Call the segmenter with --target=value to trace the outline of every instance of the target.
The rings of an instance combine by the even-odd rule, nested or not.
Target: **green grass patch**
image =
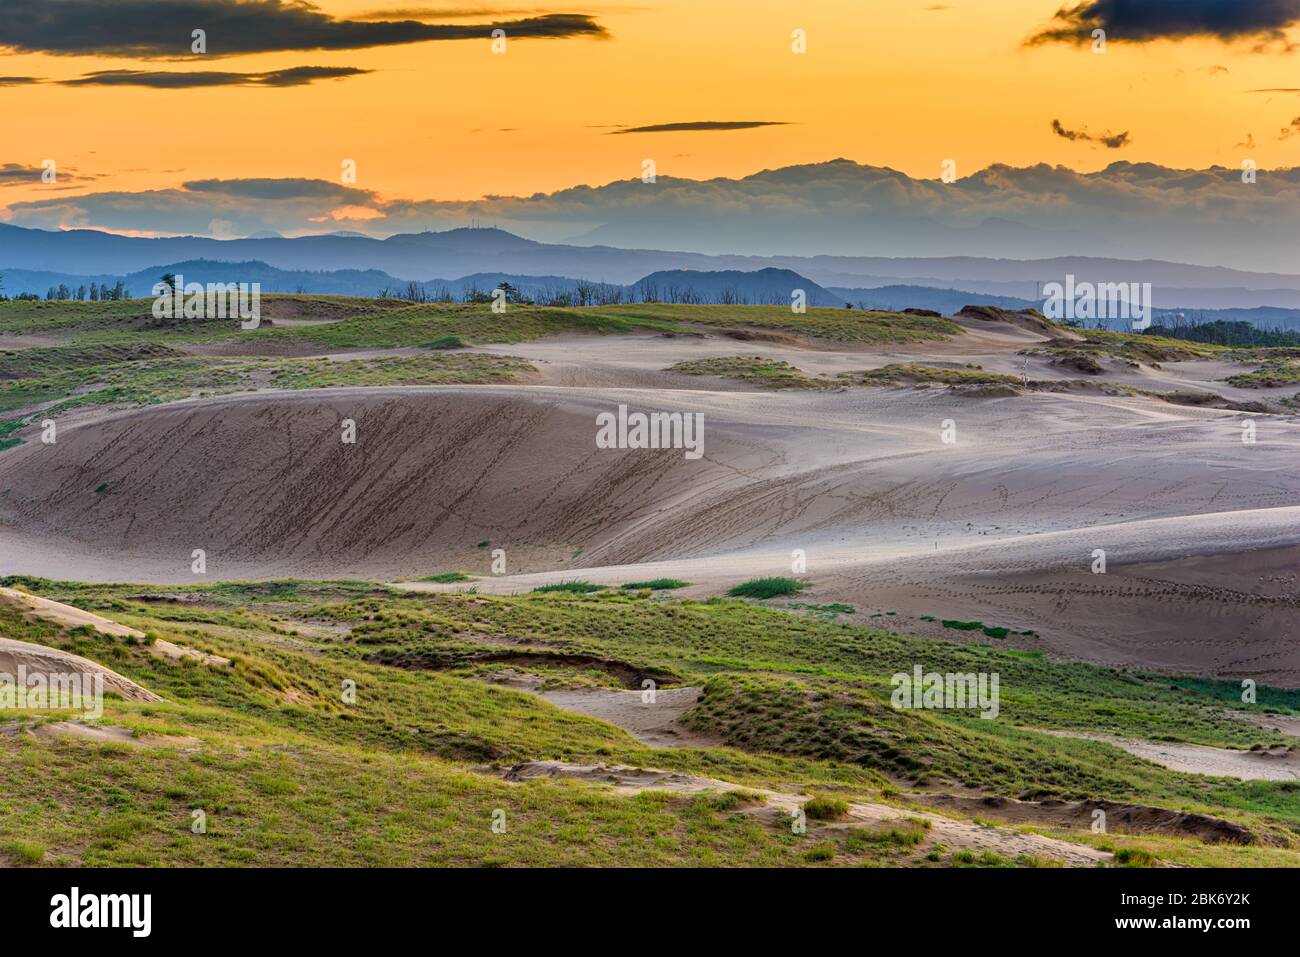
[[[673,590],[687,587],[692,583],[672,578],[658,578],[645,581],[627,583],[621,586],[623,589],[632,590]]]
[[[836,378],[840,383],[864,386],[895,384],[902,385],[928,383],[951,385],[990,385],[994,384],[1017,385],[1021,380],[1016,376],[985,371],[977,366],[953,367],[940,367],[911,363],[907,364],[890,364],[877,369],[839,373]]]
[[[1038,729],[1074,730],[1247,749],[1286,740],[1225,711],[1300,713],[1300,692],[1260,687],[1258,708],[1243,707],[1237,683],[1177,679],[1021,655],[958,642],[910,637],[729,599],[643,601],[613,589],[564,601],[545,594],[508,596],[399,591],[362,581],[282,581],[162,585],[86,584],[14,576],[0,581],[140,628],[153,637],[232,658],[232,668],[179,663],[150,654],[148,646],[81,629],[67,630],[0,605],[0,633],[97,660],[164,696],[159,704],[106,700],[104,722],[147,734],[193,736],[199,747],[139,750],[68,738],[0,735],[0,769],[25,787],[6,792],[0,843],[40,840],[46,864],[215,866],[320,864],[370,866],[694,864],[698,866],[803,864],[810,845],[743,807],[745,796],[617,795],[585,783],[557,780],[512,784],[470,769],[537,759],[663,768],[733,782],[745,788],[790,789],[832,800],[905,800],[914,783],[1034,800],[1095,798],[1209,814],[1240,822],[1260,838],[1254,846],[1221,846],[1175,837],[1104,838],[1180,864],[1295,864],[1300,858],[1300,782],[1211,779],[1169,771],[1100,742],[1042,734]],[[611,664],[629,674],[668,675],[704,691],[683,722],[724,742],[720,748],[649,749],[619,728],[482,679],[491,668],[535,671],[565,685],[615,687]],[[890,676],[920,662],[927,671],[1001,673],[1001,712],[995,722],[965,712],[893,709]],[[843,841],[830,864],[884,863],[910,852],[917,829],[900,806],[900,820]],[[503,649],[558,656],[554,667],[501,659]],[[208,811],[209,834],[189,834],[190,810]],[[507,834],[491,832],[492,811],[506,810]],[[345,680],[356,685],[355,703],[340,700]],[[1086,831],[1055,835],[1093,843]]]
[[[575,580],[538,586],[531,591],[535,594],[562,593],[587,594],[604,590],[608,586]]]
[[[1300,361],[1288,360],[1280,360],[1267,363],[1256,370],[1248,373],[1235,374],[1226,378],[1228,384],[1242,388],[1275,388],[1300,383]]]
[[[818,820],[837,820],[847,815],[849,810],[849,802],[842,798],[831,796],[815,796],[801,806],[807,818]]]
[[[714,375],[775,389],[800,389],[835,388],[836,384],[830,380],[812,378],[786,361],[760,357],[730,356],[690,360],[677,363],[666,370],[691,375]]]
[[[796,579],[784,577],[765,577],[750,580],[733,587],[726,593],[730,596],[764,600],[785,595],[797,594],[808,587],[808,583]]]

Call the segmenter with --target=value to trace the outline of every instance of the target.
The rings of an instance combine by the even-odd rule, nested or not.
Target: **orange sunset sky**
[[[336,18],[417,19],[430,23],[487,24],[562,11],[588,14],[607,32],[604,38],[508,39],[505,55],[492,54],[488,36],[344,49],[295,49],[221,57],[222,36],[210,33],[208,56],[189,54],[190,23],[176,21],[177,53],[172,58],[10,51],[0,73],[42,81],[0,87],[7,132],[3,161],[35,166],[48,157],[86,177],[65,183],[68,191],[148,190],[203,178],[298,177],[338,180],[342,159],[357,161],[358,186],[390,197],[469,199],[489,194],[527,194],[638,176],[643,158],[655,158],[660,175],[708,178],[839,157],[937,178],[943,159],[954,158],[961,177],[995,161],[1020,166],[1044,162],[1092,171],[1120,158],[1182,167],[1237,166],[1248,156],[1263,167],[1296,165],[1298,137],[1284,134],[1300,111],[1300,93],[1250,92],[1295,85],[1297,58],[1283,44],[1193,37],[1130,44],[1113,37],[1103,56],[1067,42],[1027,46],[1024,41],[1051,21],[1060,0],[846,0],[694,2],[690,0],[632,0],[549,7],[505,3],[489,6],[373,0],[321,0],[316,7]],[[374,72],[296,86],[243,86],[191,89],[63,85],[58,82],[105,70],[213,70],[257,73],[302,66],[353,67]],[[692,121],[766,121],[787,124],[745,130],[609,135],[617,128]],[[1053,133],[1053,118],[1068,129],[1129,134],[1129,144],[1117,149]],[[42,184],[7,187],[0,204],[39,198]],[[791,30],[806,30],[807,53],[791,52]]]

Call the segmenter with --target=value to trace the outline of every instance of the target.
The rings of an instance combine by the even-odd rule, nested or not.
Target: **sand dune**
[[[616,339],[588,342],[631,378],[622,386],[466,386],[316,390],[193,400],[148,410],[88,417],[61,430],[57,446],[29,443],[0,456],[0,571],[92,580],[193,581],[192,552],[204,550],[207,579],[290,576],[403,578],[452,569],[489,575],[492,549],[505,548],[510,576],[478,583],[483,590],[516,591],[575,575],[615,583],[666,573],[698,583],[697,593],[711,593],[754,574],[789,574],[792,551],[804,552],[814,597],[920,616],[969,619],[1038,633],[1037,646],[1053,653],[1105,662],[1300,685],[1300,588],[1294,571],[1300,545],[1300,424],[1282,417],[1253,417],[1257,442],[1242,444],[1241,414],[1100,394],[1047,393],[976,399],[945,389],[854,389],[838,392],[756,392],[734,389],[637,387],[636,370],[653,380],[668,352],[698,350],[699,340],[662,338],[647,358]],[[703,414],[706,454],[694,462],[680,450],[597,450],[596,415],[622,403],[633,409]],[[994,330],[895,351],[1006,356],[1032,333]],[[858,350],[825,351],[826,367],[888,358]],[[544,341],[524,348],[558,358],[560,345]],[[1105,576],[1090,571],[1097,548],[1108,555]],[[347,419],[356,421],[356,444],[341,441]],[[956,443],[940,441],[945,423],[956,427]],[[708,351],[735,346],[704,339]]]
[[[101,676],[105,690],[117,692],[125,700],[151,702],[162,701],[160,697],[125,677],[86,658],[41,645],[0,637],[0,674],[17,675],[21,666],[27,674]]]

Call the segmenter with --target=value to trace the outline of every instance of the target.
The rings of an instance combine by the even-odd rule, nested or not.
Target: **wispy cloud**
[[[1055,134],[1070,141],[1077,141],[1096,142],[1110,149],[1118,149],[1130,144],[1131,140],[1127,130],[1113,135],[1108,129],[1099,134],[1090,133],[1086,129],[1072,130],[1065,128],[1059,119],[1052,119],[1051,128]]]
[[[59,81],[61,85],[78,87],[91,86],[136,86],[160,89],[185,89],[232,86],[271,87],[286,87],[306,85],[321,80],[343,78],[367,74],[374,71],[352,67],[326,67],[303,66],[265,72],[255,73],[211,71],[156,71],[114,70],[93,72],[77,78]]]
[[[474,18],[534,16],[549,13],[546,9],[519,7],[502,8],[498,7],[462,5],[457,7],[404,7],[380,9],[356,14],[355,19],[367,21],[384,20],[468,19]]]
[[[789,125],[783,121],[694,121],[659,124],[625,128],[614,130],[609,135],[646,133],[716,131],[725,131],[749,129],[763,127]]]
[[[34,166],[13,162],[0,164],[0,187],[30,186],[34,184],[43,183],[44,166]],[[71,167],[58,167],[56,183],[62,188],[70,183],[82,183],[100,178],[99,174],[84,174]],[[48,188],[54,184],[43,184]]]

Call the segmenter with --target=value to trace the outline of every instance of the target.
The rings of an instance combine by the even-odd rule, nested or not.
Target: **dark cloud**
[[[39,182],[43,171],[41,167],[32,167],[17,163],[0,164],[0,185],[26,184],[32,182]]]
[[[1095,142],[1111,149],[1121,148],[1130,144],[1131,140],[1127,131],[1113,134],[1107,130],[1100,134],[1093,134],[1085,130],[1072,130],[1065,128],[1059,119],[1052,119],[1051,124],[1052,130],[1059,136],[1068,140]]]
[[[300,178],[254,178],[250,179],[210,179],[189,181],[182,184],[182,188],[192,193],[201,193],[249,199],[270,200],[317,199],[340,203],[358,203],[369,199],[372,194],[366,191],[333,183],[325,180]]]
[[[1298,135],[1300,135],[1300,116],[1292,119],[1289,125],[1281,129],[1277,140],[1286,140]]]
[[[1048,25],[1025,41],[1029,46],[1056,42],[1088,44],[1095,29],[1104,29],[1108,42],[1148,42],[1164,39],[1176,40],[1197,37],[1211,37],[1227,42],[1248,40],[1260,47],[1272,44],[1288,45],[1283,31],[1300,20],[1300,0],[1088,0],[1071,7],[1061,7]]]
[[[0,164],[0,187],[24,186],[42,183],[46,189],[80,188],[76,186],[66,186],[72,182],[79,183],[100,178],[99,175],[83,174],[71,167],[56,167],[57,177],[55,184],[44,184],[42,178],[44,167],[27,165],[13,162]]]
[[[489,17],[543,15],[547,10],[527,7],[495,8],[463,6],[455,8],[413,7],[405,7],[375,10],[356,14],[354,18],[365,21],[382,20],[394,20],[457,19]]]
[[[209,87],[236,86],[286,87],[304,85],[320,80],[363,75],[373,71],[351,67],[318,67],[304,66],[260,73],[205,71],[184,72],[121,70],[97,71],[74,79],[59,81],[63,86],[140,86],[161,89],[185,89]]]
[[[646,133],[700,131],[717,131],[738,130],[772,126],[789,125],[782,121],[698,121],[661,124],[619,129],[607,135]]]
[[[26,76],[0,76],[0,87],[9,86],[31,85],[43,82],[41,78]]]
[[[109,55],[147,58],[191,56],[191,31],[206,30],[207,55],[218,56],[293,50],[342,50],[439,40],[483,39],[495,29],[503,29],[509,38],[605,37],[605,29],[586,14],[555,13],[482,24],[427,24],[415,20],[375,21],[336,19],[309,3],[283,0],[24,0],[6,0],[0,22],[0,47],[16,51],[74,55]]]

